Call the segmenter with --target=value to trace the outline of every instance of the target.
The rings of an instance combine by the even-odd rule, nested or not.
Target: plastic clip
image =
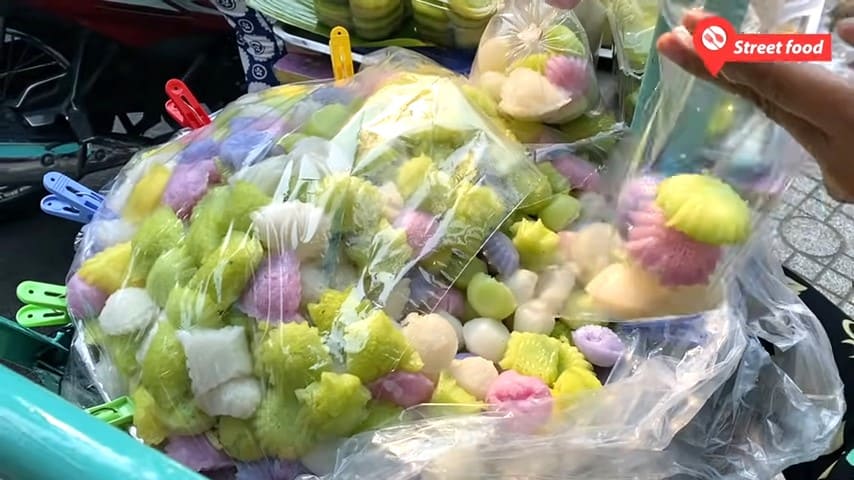
[[[210,117],[184,82],[178,79],[171,79],[166,82],[165,90],[169,99],[165,104],[165,109],[175,121],[184,127],[192,129],[197,129],[202,127],[211,123]]]
[[[43,176],[43,184],[46,190],[52,194],[43,198],[41,202],[42,211],[51,215],[85,224],[91,221],[105,199],[102,195],[82,185],[63,174],[56,172],[49,172]]]
[[[349,32],[344,27],[338,26],[331,30],[329,46],[332,66],[335,80],[340,82],[353,78],[354,74],[354,67]]]
[[[87,413],[109,424],[118,428],[124,429],[132,424],[135,408],[130,398],[125,395],[109,402],[86,409]]]
[[[89,212],[81,211],[65,202],[55,195],[48,195],[41,200],[41,209],[44,213],[61,218],[81,223],[87,223],[91,220],[92,216]]]
[[[16,314],[16,320],[19,325],[27,328],[61,326],[71,322],[67,312],[66,294],[67,290],[64,286],[32,281],[23,281],[18,286],[16,292],[18,299],[25,304]]]

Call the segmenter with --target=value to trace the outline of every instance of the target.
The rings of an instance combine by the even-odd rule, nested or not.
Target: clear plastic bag
[[[844,19],[854,17],[854,2],[843,0],[838,2],[826,2],[825,7],[827,12],[828,28],[833,34],[832,50],[833,52],[833,60],[829,66],[834,72],[850,81],[854,81],[854,55],[854,46],[841,39],[836,31],[836,23]]]
[[[636,109],[642,81],[642,76],[632,72],[616,67],[615,72],[617,83],[618,109],[622,121],[630,124],[633,118]]]
[[[671,449],[679,453],[683,469],[694,478],[742,478],[747,471],[755,478],[771,478],[789,466],[809,461],[834,449],[846,407],[841,383],[828,338],[820,322],[799,299],[793,280],[786,277],[773,253],[766,247],[770,233],[766,232],[754,242],[751,255],[744,260],[737,279],[744,296],[747,317],[745,325],[749,341],[735,374],[720,390],[713,395],[691,423],[675,437]]]
[[[589,45],[583,28],[572,11],[556,9],[543,1],[509,0],[498,14],[492,19],[481,40],[471,77],[473,81],[491,94],[498,104],[501,113],[515,120],[556,124],[566,123],[599,106],[599,93]]]
[[[85,347],[81,364],[91,369],[103,394],[128,393],[136,406],[134,434],[198,471],[242,479],[303,473],[331,478],[569,478],[661,478],[689,471],[680,453],[667,448],[737,370],[750,343],[740,289],[725,280],[697,295],[669,295],[666,312],[686,315],[612,323],[620,317],[602,309],[590,283],[613,265],[627,267],[608,185],[598,194],[565,149],[540,150],[535,162],[468,93],[465,82],[413,53],[393,50],[377,53],[351,82],[279,87],[243,97],[218,114],[211,125],[137,156],[121,173],[83,239],[68,280],[68,300]],[[662,287],[633,286],[618,293],[631,299],[660,294]],[[668,135],[661,129],[652,144]]]
[[[631,318],[686,313],[717,296],[721,284],[731,279],[733,262],[743,255],[745,245],[795,171],[800,158],[791,155],[792,147],[786,133],[745,100],[722,94],[716,87],[693,78],[668,61],[662,60],[661,83],[651,104],[652,119],[644,126],[637,147],[626,149],[627,169],[617,202],[616,226],[624,242],[625,260],[611,265],[586,286],[596,305],[614,318]],[[637,294],[623,294],[630,284]]]
[[[497,104],[491,97],[487,97],[493,106],[491,110],[496,113],[495,118],[519,141],[526,145],[551,144],[568,144],[586,140],[595,137],[602,139],[608,137],[618,138],[625,129],[625,124],[618,122],[611,112],[604,110],[594,110],[561,125],[549,125],[538,122],[522,121],[508,117],[499,110]],[[482,91],[483,87],[475,87]]]
[[[489,21],[499,8],[499,2],[495,0],[411,0],[416,33],[418,37],[441,46],[465,49],[472,49],[476,48]]]
[[[658,2],[654,0],[610,0],[606,3],[608,10],[608,16],[614,41],[617,58],[619,65],[626,73],[639,75],[643,73],[652,44],[656,22],[658,18],[659,9]]]
[[[324,444],[302,460],[315,474],[299,478],[378,478],[401,479],[512,478],[551,479],[568,478],[576,472],[592,479],[686,479],[769,478],[789,466],[815,458],[830,448],[845,409],[841,382],[835,368],[830,345],[817,319],[806,309],[768,251],[759,240],[738,278],[744,297],[744,332],[748,336],[733,374],[713,394],[665,448],[627,447],[611,443],[605,448],[576,444],[561,437],[548,437],[548,441],[536,441],[499,430],[502,420],[491,417],[459,417],[431,421],[418,419],[420,411],[412,411],[402,419],[413,422],[356,437],[348,441]],[[670,345],[702,339],[694,328],[636,326],[633,345],[643,345],[643,337]],[[283,471],[285,466],[277,464],[278,469],[244,469],[244,474]],[[621,378],[613,374],[610,383]]]
[[[627,134],[621,125],[616,125],[614,130],[593,135],[585,139],[565,144],[532,144],[527,146],[534,152],[534,160],[539,164],[549,164],[568,180],[572,191],[581,195],[588,193],[604,196],[610,193],[613,189],[609,183],[610,175],[606,172],[611,155],[619,142]],[[582,214],[587,213],[583,207]]]
[[[497,414],[416,420],[404,425],[358,436],[345,443],[338,452],[341,460],[327,478],[362,478],[373,471],[380,478],[396,479],[423,478],[449,479],[464,478],[571,478],[578,475],[599,479],[632,478],[665,478],[672,468],[655,462],[640,471],[639,465],[659,456],[657,450],[666,448],[674,434],[688,424],[705,401],[731,375],[747,341],[737,324],[740,313],[725,307],[683,321],[678,327],[662,321],[617,330],[627,347],[626,353],[612,370],[605,386],[592,393],[554,399],[558,406],[551,421],[539,432],[519,431],[518,419]]]
[[[508,419],[489,415],[422,420],[424,413],[410,410],[407,424],[359,435],[338,446],[338,459],[326,457],[329,468],[323,475],[299,477],[304,480],[322,478],[455,479],[559,479],[568,478],[653,480],[771,478],[789,466],[816,458],[831,448],[845,410],[843,390],[827,338],[817,318],[799,301],[774,258],[756,241],[727,297],[729,306],[694,317],[624,324],[616,330],[627,341],[628,351],[611,372],[604,388],[557,414],[548,430],[537,435],[521,435]]]
[[[468,101],[464,80],[409,52],[394,50],[377,54],[366,69],[346,84],[290,85],[243,97],[215,116],[212,124],[136,156],[116,179],[94,221],[87,226],[68,281],[69,303],[87,349],[80,363],[92,371],[104,396],[127,392],[136,406],[135,434],[202,471],[225,467],[226,452],[238,462],[301,458],[319,443],[374,427],[409,406],[433,399],[475,400],[444,373],[459,348],[460,318],[491,315],[479,323],[494,333],[517,306],[509,288],[487,274],[487,263],[474,257],[518,208],[550,209],[550,220],[566,226],[579,209],[566,181],[549,172],[563,190],[554,202],[551,180],[531,162],[525,149]],[[556,243],[541,253],[536,234],[546,227],[529,221],[532,231],[520,235],[532,262],[544,262],[556,254]],[[518,269],[506,242],[491,249],[492,268]],[[416,315],[400,326],[405,314],[439,309],[450,315]],[[502,353],[485,332],[480,350]],[[209,438],[223,449],[214,456]]]
[[[607,10],[600,0],[581,0],[572,10],[579,20],[587,34],[588,41],[595,58],[599,55],[596,53],[606,39],[608,21]]]
[[[586,32],[589,46],[594,60],[597,58],[599,48],[602,44],[603,36],[603,28],[607,21],[607,16],[606,11],[599,0],[545,0],[546,4],[561,10],[572,10],[577,17]]]

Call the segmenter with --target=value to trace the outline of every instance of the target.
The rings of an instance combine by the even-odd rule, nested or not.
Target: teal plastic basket
[[[45,335],[24,327],[13,321],[0,316],[0,363],[23,375],[54,393],[58,393],[63,370],[68,358],[70,341],[73,334],[71,328],[59,330],[51,337]]]
[[[5,366],[0,367],[0,480],[65,480],[69,479],[112,480],[119,478],[154,480],[205,480],[202,476],[185,468],[161,453],[144,445],[125,432],[108,424],[56,395],[68,355],[68,348],[64,341],[72,335],[70,331],[61,330],[52,338],[25,328],[0,316],[0,359]]]

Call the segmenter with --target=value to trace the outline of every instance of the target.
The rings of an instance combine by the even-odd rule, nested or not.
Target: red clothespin
[[[210,118],[196,98],[189,89],[184,82],[178,79],[170,79],[166,84],[165,89],[166,93],[169,98],[165,105],[166,110],[176,122],[185,127],[193,129],[197,129],[202,127],[211,123]]]

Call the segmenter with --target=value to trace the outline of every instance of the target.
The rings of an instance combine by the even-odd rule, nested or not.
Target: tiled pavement
[[[790,268],[803,276],[850,315],[854,315],[854,221],[854,205],[841,205],[829,197],[823,187],[818,168],[813,162],[804,166],[803,172],[783,195],[781,204],[772,214],[776,234],[773,238],[773,248],[778,257]]]

